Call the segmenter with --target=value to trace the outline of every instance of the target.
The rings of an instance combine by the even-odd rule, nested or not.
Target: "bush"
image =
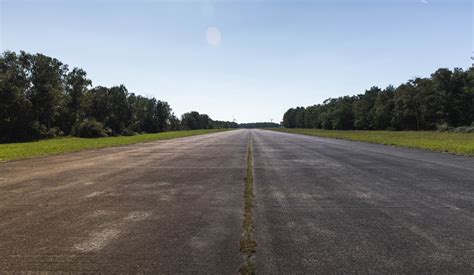
[[[78,124],[77,123],[73,130],[73,135],[76,136],[86,138],[91,138],[106,137],[107,135],[104,128],[103,124],[94,120],[89,120],[91,121],[85,121]]]
[[[137,134],[137,133],[130,129],[125,129],[122,133],[123,136],[133,136]]]
[[[105,134],[110,137],[113,137],[118,136],[116,132],[114,131],[109,127],[105,127],[104,130]]]
[[[64,132],[59,129],[58,127],[52,127],[54,128],[50,128],[44,135],[44,137],[49,138],[53,138],[61,136],[64,136]]]
[[[474,126],[462,126],[460,127],[459,127],[448,130],[449,132],[464,133],[474,133]]]
[[[436,127],[437,131],[444,132],[444,131],[448,131],[452,129],[452,127],[451,127],[446,123],[439,123],[441,124],[437,124]]]

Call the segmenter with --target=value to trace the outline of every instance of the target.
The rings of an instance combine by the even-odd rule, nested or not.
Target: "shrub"
[[[462,126],[460,127],[454,128],[449,130],[449,132],[464,133],[474,133],[474,126]]]
[[[437,131],[444,132],[444,131],[448,131],[452,129],[452,127],[451,127],[446,123],[440,123],[436,125],[436,127]]]
[[[122,133],[123,136],[133,136],[137,134],[137,133],[132,130],[127,128],[128,129],[124,129],[124,131]]]
[[[105,132],[103,124],[94,120],[89,120],[91,121],[85,121],[78,124],[77,123],[73,130],[73,135],[76,136],[86,138],[92,138],[103,137],[107,136],[106,132]]]
[[[45,138],[53,138],[57,137],[65,135],[63,134],[65,133],[58,128],[59,127],[52,127],[54,128],[50,128],[44,135]]]

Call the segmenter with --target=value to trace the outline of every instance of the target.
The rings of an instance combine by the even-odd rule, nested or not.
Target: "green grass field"
[[[82,138],[68,137],[30,142],[18,143],[0,144],[0,161],[5,161],[44,156],[69,152],[74,152],[87,149],[95,149],[144,142],[177,138],[225,131],[228,129],[213,129],[211,130],[198,130],[180,131],[166,132],[154,134],[143,134],[132,136],[109,137],[103,138]]]
[[[442,152],[446,152],[470,156],[474,156],[474,133],[459,133],[443,132],[421,131],[347,131],[331,130],[309,129],[295,129],[279,128],[271,130],[291,133],[348,140],[369,142],[411,148],[416,148],[425,149]]]

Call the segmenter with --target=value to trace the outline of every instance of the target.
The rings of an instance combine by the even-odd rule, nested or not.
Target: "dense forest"
[[[456,127],[473,125],[474,119],[474,68],[464,71],[458,68],[452,71],[448,69],[439,69],[428,78],[416,78],[396,87],[390,86],[384,89],[373,87],[361,94],[354,96],[348,96],[326,99],[324,103],[306,107],[291,108],[284,114],[283,125],[288,128],[314,128],[348,130],[432,130],[437,129],[442,130]]]
[[[7,51],[0,56],[0,142],[8,142],[32,140],[67,135],[71,135],[83,137],[95,137],[125,135],[132,135],[136,133],[154,133],[171,130],[191,129],[234,128],[238,127],[236,122],[214,121],[207,115],[193,111],[182,115],[181,119],[175,116],[170,106],[167,102],[130,93],[123,85],[111,87],[92,87],[92,81],[88,79],[85,71],[79,68],[74,68],[70,70],[68,66],[56,59],[40,54],[18,53]]]

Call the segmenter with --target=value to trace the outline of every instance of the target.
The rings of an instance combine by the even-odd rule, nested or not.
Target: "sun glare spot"
[[[206,32],[206,39],[208,44],[212,46],[219,46],[221,43],[221,33],[218,28],[214,27],[208,27],[208,28]]]

